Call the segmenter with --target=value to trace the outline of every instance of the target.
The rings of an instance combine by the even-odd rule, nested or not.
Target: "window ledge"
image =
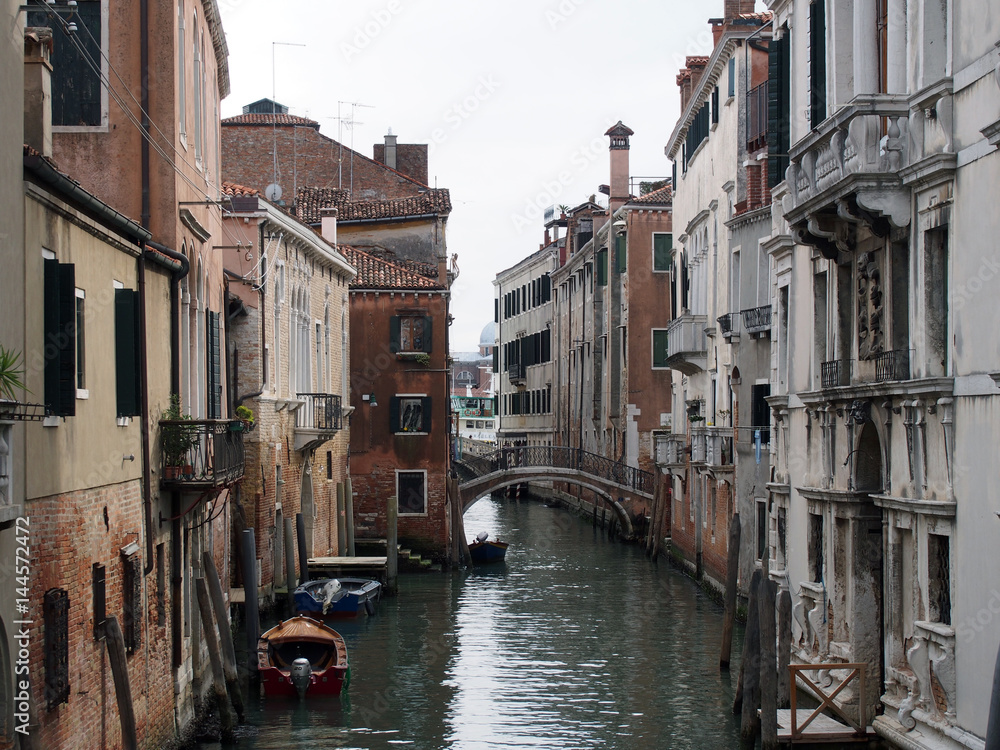
[[[42,422],[42,426],[45,427],[51,428],[60,426],[64,418],[57,416],[47,416]]]
[[[79,400],[89,399],[89,389],[81,389],[77,388],[76,391],[76,398]]]
[[[430,434],[426,432],[416,432],[403,431],[399,432],[395,432],[394,435],[411,436],[426,436]]]

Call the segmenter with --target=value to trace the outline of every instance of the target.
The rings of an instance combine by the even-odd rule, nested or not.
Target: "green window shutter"
[[[665,233],[656,233],[653,237],[653,270],[660,272],[669,272],[671,268],[672,235]]]
[[[53,259],[44,259],[44,288],[45,302],[44,325],[44,363],[45,404],[50,414],[61,416],[75,416],[76,398],[76,323],[75,268],[74,264],[62,264]]]
[[[627,269],[627,250],[626,235],[617,235],[615,244],[616,252],[616,271],[619,273],[626,273]]]
[[[810,10],[810,103],[811,127],[815,128],[826,119],[826,33],[825,0],[813,0]]]
[[[730,57],[728,64],[728,97],[733,98],[735,95],[736,82],[735,57]]]
[[[222,419],[222,398],[220,338],[220,315],[216,312],[208,311],[207,348],[207,375],[208,419]]]
[[[396,353],[400,351],[400,319],[397,315],[390,318],[390,351]]]
[[[422,426],[421,431],[429,434],[432,430],[432,397],[425,397],[421,399],[422,419]]]
[[[652,366],[655,368],[662,368],[667,367],[666,361],[668,356],[668,332],[664,329],[654,329],[652,332]]]
[[[115,289],[115,296],[116,389],[117,417],[137,417],[140,412],[140,379],[139,362],[140,350],[139,299],[137,290]]]
[[[789,33],[786,28],[781,39],[772,39],[769,44],[768,57],[769,72],[768,87],[768,110],[767,135],[768,157],[768,187],[772,188],[782,181],[789,162],[788,153],[790,142],[789,101],[790,97],[789,44]]]
[[[542,291],[542,302],[545,303],[551,301],[551,280],[550,275],[546,273],[541,277]]]
[[[422,352],[430,354],[432,351],[433,329],[432,324],[432,318],[428,316],[423,318],[423,342]]]
[[[600,250],[597,254],[596,283],[600,286],[607,286],[608,264],[607,250]]]
[[[400,398],[393,396],[390,401],[389,418],[390,416],[390,432],[395,433],[400,431]]]

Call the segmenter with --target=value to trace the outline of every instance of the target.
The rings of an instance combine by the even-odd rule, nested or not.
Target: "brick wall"
[[[424,144],[396,144],[396,165],[395,169],[421,183],[426,185],[428,180],[428,146]],[[373,147],[373,153],[375,161],[385,164],[384,152],[386,145],[377,143]]]
[[[344,146],[309,127],[236,125],[224,123],[221,128],[222,179],[262,190],[275,181],[274,164],[275,147],[278,155],[279,181],[284,192],[283,200],[290,206],[297,186],[353,188],[354,198],[362,200],[390,199],[417,195],[417,190],[424,184],[408,178]]]
[[[92,565],[99,562],[106,567],[106,614],[117,616],[123,627],[123,568],[120,549],[133,541],[141,544],[142,514],[141,484],[134,481],[29,501],[27,511],[31,525],[32,565],[31,588],[31,636],[30,653],[34,707],[39,726],[33,735],[36,747],[102,750],[121,746],[121,728],[105,642],[94,640]],[[156,567],[143,581],[144,618],[141,627],[141,647],[127,659],[140,748],[162,748],[174,732],[174,687],[168,626],[160,626]],[[46,703],[44,657],[45,624],[42,606],[44,593],[52,587],[67,590],[69,601],[69,701],[49,710]],[[171,604],[169,583],[162,595],[168,613]],[[165,544],[166,564],[169,572],[169,544]]]

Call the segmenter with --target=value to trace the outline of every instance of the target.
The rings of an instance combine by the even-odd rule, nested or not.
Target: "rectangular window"
[[[118,288],[115,292],[116,402],[118,418],[138,416],[140,412],[140,378],[139,365],[141,344],[139,318],[139,296],[136,290]]]
[[[615,260],[616,270],[618,274],[626,273],[627,269],[627,239],[625,234],[620,234],[615,237]]]
[[[390,409],[391,430],[395,433],[429,433],[431,424],[431,398],[421,395],[412,396],[397,396],[392,399]]]
[[[653,233],[653,272],[670,272],[672,259],[672,233]]]
[[[123,572],[122,585],[123,607],[122,632],[126,653],[131,654],[135,652],[141,644],[142,606],[142,562],[137,550],[128,554],[122,553],[122,560]]]
[[[26,25],[53,28],[51,62],[52,125],[74,127],[104,125],[104,95],[101,77],[105,64],[102,51],[104,31],[101,9],[102,0],[79,0],[72,19],[80,31],[72,34],[62,30],[66,16],[57,17],[53,9],[28,12]]]
[[[810,513],[808,529],[808,561],[810,581],[816,583],[822,583],[824,572],[824,543],[823,516]]]
[[[95,640],[100,640],[104,635],[104,627],[106,619],[106,569],[104,565],[95,562],[92,566],[92,588],[93,610],[93,630]]]
[[[410,315],[395,316],[390,319],[390,348],[393,352],[416,353],[423,352],[429,354],[432,350],[432,319],[426,316]]]
[[[221,346],[220,313],[208,311],[207,350],[207,402],[209,419],[222,419],[222,413]]]
[[[770,408],[766,400],[770,393],[770,384],[756,384],[752,386],[752,411],[751,415],[753,428],[760,428],[761,438],[761,444],[766,446],[769,442]]]
[[[767,551],[767,539],[768,525],[767,502],[763,499],[756,499],[756,560],[761,561]]]
[[[83,289],[75,288],[75,308],[76,372],[75,381],[77,398],[88,398],[89,394],[87,390],[85,350],[86,312],[86,304],[85,293]]]
[[[813,0],[809,10],[810,32],[809,38],[810,44],[810,121],[811,127],[815,128],[826,119],[826,33],[825,0]]]
[[[597,277],[596,282],[598,286],[607,286],[608,268],[608,253],[607,248],[603,248],[596,253],[596,260],[597,268],[596,275]]]
[[[667,329],[652,329],[652,365],[653,369],[663,369],[667,368],[668,346],[668,334]]]
[[[75,265],[59,263],[56,259],[46,258],[44,262],[44,399],[47,412],[53,416],[75,416],[77,370],[75,274]]]
[[[942,535],[928,534],[928,593],[930,621],[951,625],[950,554],[950,537]]]
[[[718,85],[712,90],[711,101],[711,121],[713,125],[718,124],[719,120],[720,92]]]
[[[70,689],[68,659],[68,630],[69,600],[67,591],[56,588],[47,590],[43,600],[45,685],[46,706],[50,710],[62,703],[68,703]]]
[[[690,160],[702,142],[707,139],[710,127],[710,107],[708,102],[706,101],[699,110],[694,119],[689,126],[686,138],[685,153],[685,158],[686,162]]]
[[[326,477],[329,481],[333,479],[333,456],[332,451],[327,451],[326,456]]]
[[[399,515],[419,515],[426,514],[426,471],[403,471],[397,470],[396,474],[397,494],[397,505]]]

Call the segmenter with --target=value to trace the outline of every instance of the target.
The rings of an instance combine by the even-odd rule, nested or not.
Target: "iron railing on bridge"
[[[504,448],[482,456],[463,454],[462,461],[480,477],[494,472],[524,468],[550,468],[576,470],[615,484],[627,487],[637,492],[653,494],[654,479],[651,473],[626,465],[603,456],[576,448],[557,446],[521,446]]]

